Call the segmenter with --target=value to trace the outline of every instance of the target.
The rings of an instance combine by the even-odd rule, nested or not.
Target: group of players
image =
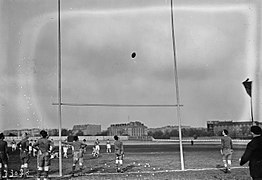
[[[242,165],[249,161],[250,174],[253,180],[262,179],[262,129],[258,126],[251,126],[251,133],[253,136],[252,140],[248,143],[245,151],[243,155],[240,159],[240,165]],[[44,180],[48,179],[49,170],[52,151],[53,142],[48,139],[48,133],[43,129],[40,133],[41,137],[34,143],[32,147],[37,150],[37,179],[40,179],[43,175]],[[223,137],[221,139],[221,152],[223,159],[225,170],[225,172],[230,172],[232,154],[233,152],[232,139],[228,136],[228,132],[225,128],[222,133]],[[76,168],[76,164],[79,163],[80,173],[83,169],[83,157],[84,149],[88,146],[84,143],[80,142],[78,136],[74,136],[74,142],[62,142],[63,144],[73,146],[73,157],[72,174],[73,176]],[[27,175],[28,169],[28,165],[30,157],[29,150],[29,136],[25,133],[21,141],[17,145],[20,149],[21,170],[21,174],[24,179]],[[8,172],[8,155],[7,143],[4,139],[5,137],[3,133],[0,133],[0,179],[4,179],[3,178],[4,171]],[[118,136],[114,136],[114,146],[116,158],[116,172],[123,172],[122,166],[124,153],[123,143],[120,141]],[[94,148],[99,151],[99,143],[98,138],[95,143]],[[107,142],[107,152],[111,151],[111,147],[110,142]],[[6,172],[6,179],[8,179],[8,174]]]
[[[48,139],[48,133],[43,129],[40,133],[41,137],[31,146],[37,150],[37,179],[40,179],[42,176],[45,180],[49,179],[48,178],[50,167],[51,156],[53,153],[53,142]],[[72,177],[74,175],[77,163],[79,164],[80,175],[83,169],[83,155],[87,144],[80,142],[78,136],[74,136],[73,142],[62,142],[62,144],[72,146],[73,152]],[[28,169],[28,165],[30,157],[29,148],[29,137],[27,133],[25,133],[21,141],[17,145],[20,150],[20,157],[21,163],[20,176],[25,179],[29,171]],[[3,133],[0,133],[0,179],[3,179],[4,173],[7,179],[9,179],[8,174],[8,159],[9,159],[8,154],[7,143],[4,139],[5,137]],[[116,172],[122,172],[124,150],[122,141],[120,141],[118,136],[115,135],[114,138],[115,142],[114,143],[116,159]],[[97,140],[95,147],[99,149],[99,141]],[[108,148],[110,143],[107,142],[107,152],[109,152]],[[110,146],[110,153],[111,151],[111,144]]]

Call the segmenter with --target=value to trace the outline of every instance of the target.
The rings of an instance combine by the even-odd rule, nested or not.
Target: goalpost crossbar
[[[174,104],[165,104],[167,105],[163,104],[109,104],[93,103],[62,103],[59,105],[63,106],[78,106],[95,107],[153,107],[151,108],[156,107],[178,107],[178,105]],[[58,105],[60,104],[58,103],[52,103],[52,105]],[[179,105],[180,107],[184,105]]]

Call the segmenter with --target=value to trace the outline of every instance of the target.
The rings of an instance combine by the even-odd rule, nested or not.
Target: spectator
[[[251,141],[248,143],[244,153],[241,158],[240,160],[240,164],[241,166],[248,162],[249,160],[249,166],[250,174],[253,180],[261,180],[262,178],[262,137],[261,135],[262,131],[260,127],[258,126],[252,126],[251,129],[251,133],[253,137]]]

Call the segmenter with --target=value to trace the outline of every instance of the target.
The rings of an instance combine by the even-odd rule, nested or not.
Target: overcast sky
[[[170,14],[170,1],[166,0],[80,0],[76,1],[68,0],[61,0],[62,74],[62,102],[68,103],[139,104],[176,104],[176,95],[174,79],[174,62],[172,44],[172,36]],[[197,0],[174,0],[174,15],[180,100],[182,105],[181,110],[182,125],[197,127],[206,127],[206,120],[232,120],[237,121],[250,120],[250,99],[241,83],[248,77],[252,80],[255,66],[254,56],[255,42],[257,36],[256,27],[256,11],[250,1],[244,0],[219,1]],[[58,128],[58,107],[51,104],[58,102],[57,93],[58,88],[57,71],[58,46],[57,33],[57,1],[51,0],[1,0],[0,23],[1,46],[0,57],[0,87],[1,91],[0,100],[1,105],[0,114],[1,121],[0,130],[38,127],[39,128]],[[75,124],[101,124],[103,130],[115,123],[124,123],[137,120],[142,122],[148,127],[159,127],[178,124],[177,111],[174,107],[149,108],[105,107],[82,107],[62,106],[62,128],[71,128]],[[132,60],[131,52],[136,52],[137,56]]]

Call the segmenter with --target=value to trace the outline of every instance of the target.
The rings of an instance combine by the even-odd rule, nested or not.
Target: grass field
[[[232,161],[232,167],[233,165],[232,173],[226,174],[215,167],[218,165],[222,165],[221,155],[220,154],[218,145],[184,145],[183,147],[184,151],[185,171],[181,171],[179,147],[177,144],[157,144],[151,145],[125,145],[125,152],[124,163],[125,173],[115,173],[115,161],[113,153],[109,154],[105,153],[105,146],[101,146],[101,155],[97,158],[92,157],[91,152],[92,146],[89,146],[87,151],[84,156],[84,172],[85,176],[81,176],[72,178],[70,177],[72,162],[72,156],[69,152],[69,159],[63,158],[63,177],[58,177],[59,171],[58,158],[53,159],[51,162],[51,170],[50,175],[51,179],[120,179],[244,179],[250,179],[248,168],[245,166],[240,168],[238,160],[243,153],[244,147],[235,148]],[[20,168],[19,161],[19,156],[17,152],[10,155],[10,168],[17,172]],[[31,177],[36,175],[36,158],[32,158],[29,167]]]

